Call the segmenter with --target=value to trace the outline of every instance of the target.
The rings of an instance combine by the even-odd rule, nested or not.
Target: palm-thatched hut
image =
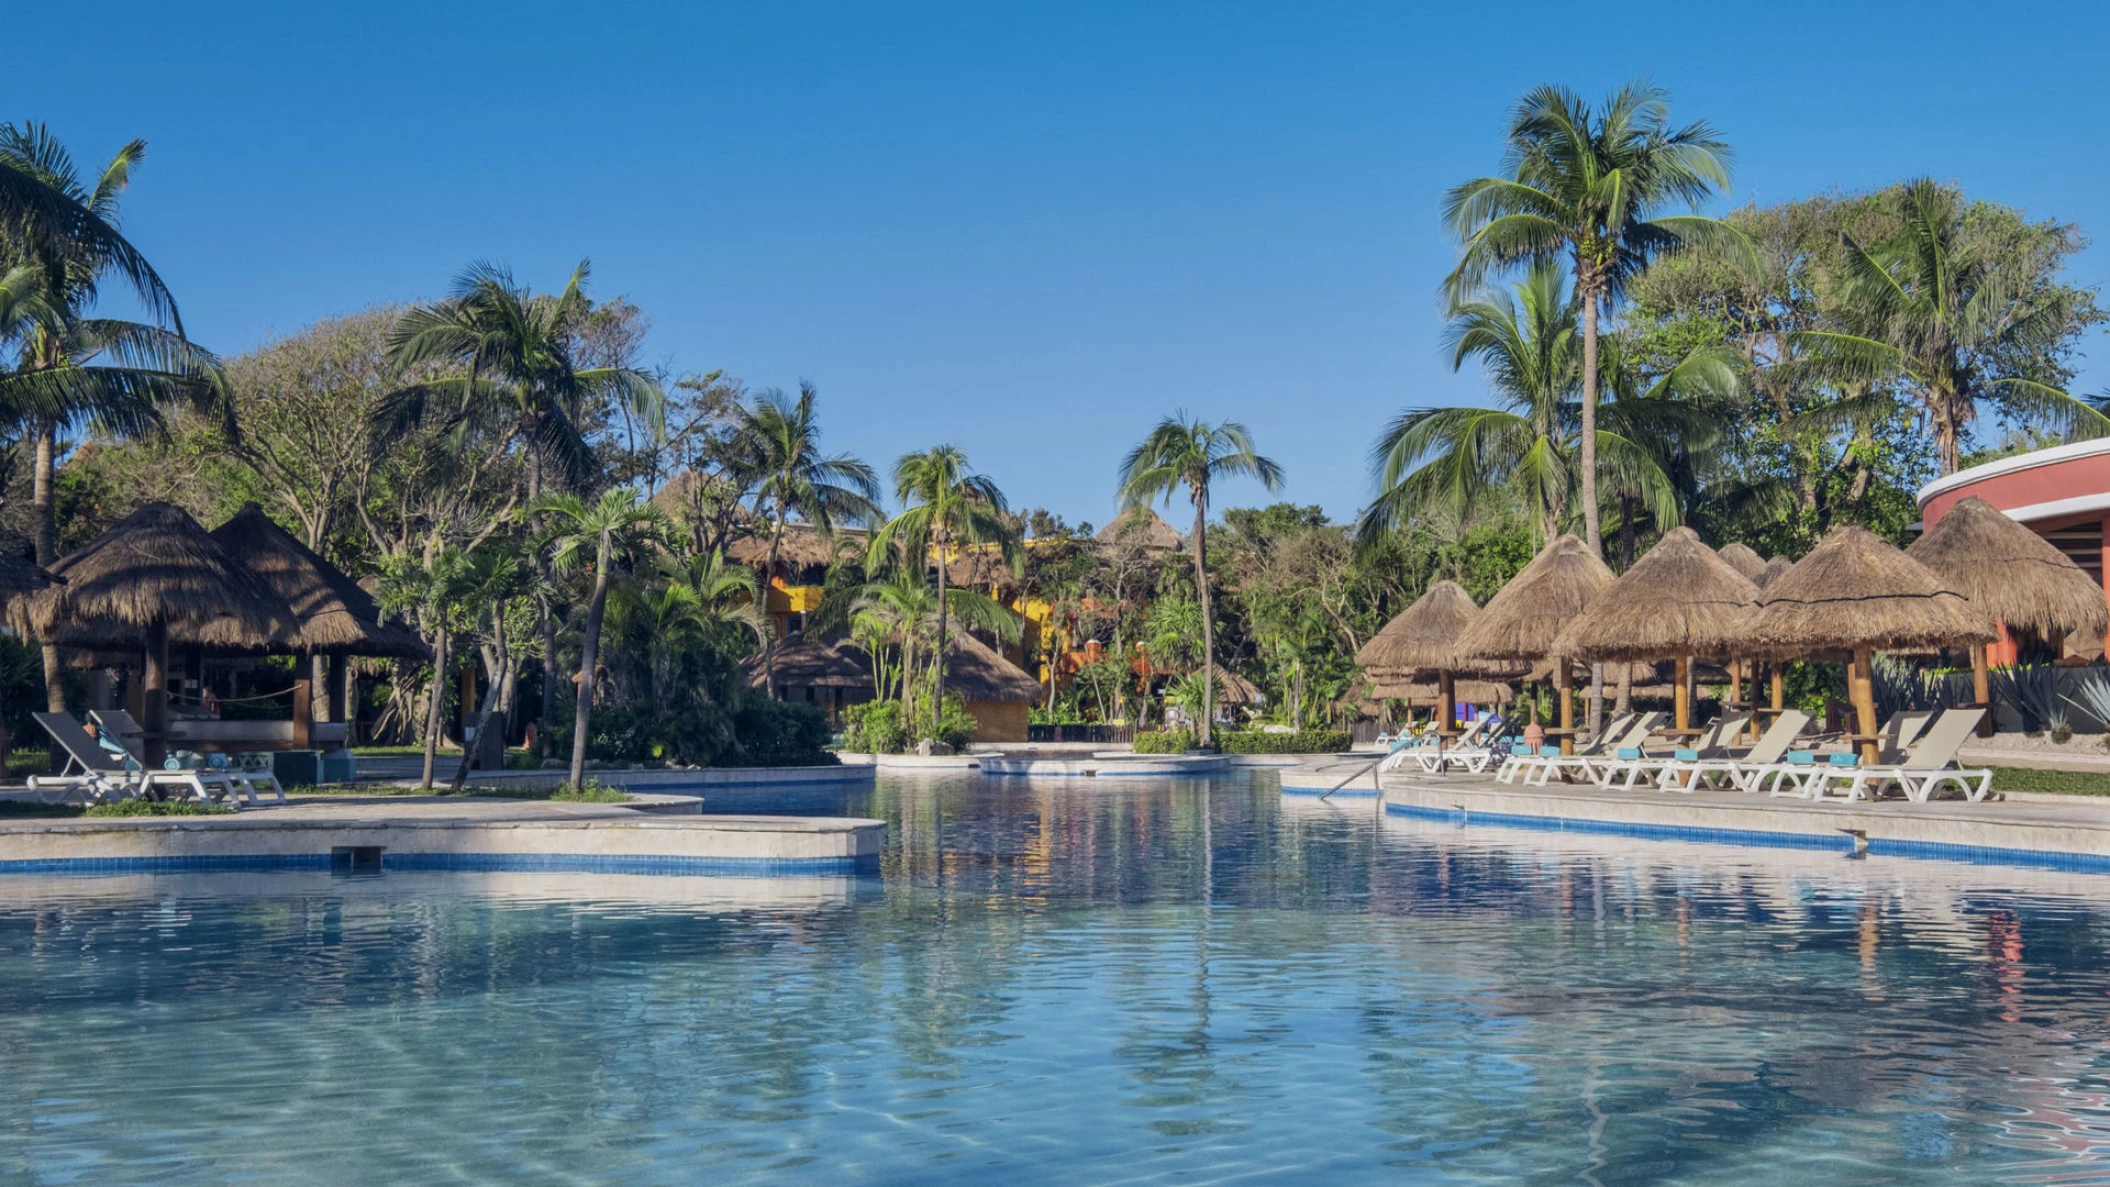
[[[1695,655],[1724,655],[1742,643],[1744,618],[1760,591],[1722,556],[1704,544],[1690,527],[1674,527],[1646,554],[1615,581],[1583,613],[1567,624],[1553,650],[1556,654],[1598,660],[1645,660],[1670,655],[1676,663],[1674,681],[1675,729],[1690,728],[1690,662]]]
[[[275,641],[290,640],[298,628],[292,611],[269,585],[237,561],[182,509],[162,501],[141,507],[91,543],[53,564],[52,573],[63,579],[64,611],[55,611],[49,640],[68,646],[138,646],[142,653],[142,717],[144,757],[150,767],[165,758],[167,731],[167,665],[170,637],[179,634],[185,642],[244,649],[268,649]],[[61,591],[56,587],[38,596],[56,601]]]
[[[1750,579],[1762,590],[1792,567],[1793,562],[1786,557],[1776,555],[1768,560],[1761,571]]]
[[[1451,731],[1455,717],[1458,675],[1510,676],[1520,669],[1513,663],[1478,658],[1460,649],[1461,639],[1482,613],[1467,592],[1453,581],[1434,582],[1413,604],[1396,616],[1357,651],[1356,660],[1382,687],[1412,685],[1419,677],[1434,676],[1437,724],[1440,731]],[[1385,699],[1413,700],[1419,698],[1400,696]],[[1467,697],[1470,702],[1486,698]]]
[[[1952,506],[1905,551],[2004,629],[2026,631],[2054,644],[2069,635],[2101,640],[2110,626],[2110,609],[2098,584],[2060,549],[1980,498],[1971,495]],[[1975,700],[1991,709],[1986,647],[1971,647]],[[1990,711],[1982,724],[1982,733],[1992,732]]]
[[[1562,535],[1552,542],[1488,602],[1460,639],[1460,651],[1480,659],[1536,660],[1549,657],[1562,658],[1555,645],[1567,624],[1587,610],[1615,580],[1609,568],[1574,535]],[[1560,742],[1564,753],[1573,753],[1573,708],[1568,664],[1555,664],[1556,687],[1559,693]]]
[[[965,710],[977,720],[975,742],[1026,742],[1029,709],[1045,692],[1039,681],[967,632],[953,632],[947,638],[946,692],[960,697]],[[877,694],[870,654],[846,637],[827,640],[806,635],[779,646],[774,657],[775,697],[816,704],[828,710],[832,721],[845,706],[870,700]],[[766,680],[760,657],[751,658],[742,666],[749,687],[762,688]]]
[[[64,580],[55,576],[33,562],[10,553],[0,552],[0,600],[6,603],[6,618],[20,631],[40,634],[51,626],[54,619],[65,607]]]
[[[1098,531],[1094,537],[1097,542],[1104,545],[1123,544],[1161,550],[1179,550],[1183,544],[1183,538],[1153,508],[1139,507],[1122,513]]]
[[[1755,582],[1757,577],[1766,568],[1766,561],[1757,552],[1741,542],[1733,542],[1718,550],[1718,555],[1732,568],[1748,580]]]
[[[806,634],[779,645],[773,659],[774,689],[767,689],[763,658],[759,653],[743,662],[743,672],[748,686],[765,690],[776,699],[817,704],[828,711],[831,721],[836,720],[844,707],[872,699],[875,689],[873,668],[869,653],[846,637],[827,640]]]
[[[1836,528],[1810,553],[1761,592],[1757,610],[1748,618],[1747,631],[1754,645],[1782,657],[1829,650],[1850,652],[1849,692],[1859,719],[1857,736],[1865,761],[1873,763],[1878,755],[1871,655],[1876,651],[1923,652],[1990,641],[1997,633],[1990,618],[1914,559],[1857,525]]]
[[[252,502],[210,534],[234,561],[263,580],[292,611],[298,628],[290,639],[275,641],[274,651],[313,655],[352,655],[374,658],[430,659],[431,652],[420,637],[405,627],[385,622],[377,602],[357,582],[282,528]]]

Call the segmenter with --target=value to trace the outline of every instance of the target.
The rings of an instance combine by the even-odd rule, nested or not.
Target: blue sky
[[[1369,496],[1366,445],[1401,406],[1479,401],[1485,383],[1442,360],[1436,288],[1455,252],[1436,217],[1444,188],[1496,167],[1505,112],[1527,86],[1560,81],[1593,96],[1643,73],[1673,91],[1677,117],[1711,119],[1738,151],[1733,201],[1771,202],[1931,173],[1983,196],[2110,234],[2110,164],[2099,150],[2106,26],[2099,9],[2043,3],[2013,22],[1982,5],[1658,6],[1323,4],[377,4],[103,4],[92,15],[119,43],[83,36],[66,5],[10,14],[13,39],[45,50],[15,57],[10,117],[47,120],[85,164],[142,135],[152,150],[127,199],[126,227],[175,289],[194,337],[230,354],[328,313],[435,294],[470,259],[496,259],[545,289],[590,255],[597,296],[628,295],[654,319],[647,360],[683,371],[721,368],[755,386],[819,385],[830,443],[879,463],[943,440],[959,444],[1020,503],[1104,523],[1120,453],[1172,409],[1245,422],[1288,473],[1287,497],[1347,518]],[[2110,389],[2110,342],[2095,334],[2078,390]],[[2093,246],[2070,274],[2084,285],[2110,281],[2110,248]],[[1254,502],[1258,488],[1230,485],[1219,502]]]

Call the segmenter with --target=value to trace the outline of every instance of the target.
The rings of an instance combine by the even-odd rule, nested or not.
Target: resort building
[[[2110,437],[2078,442],[2011,456],[1966,469],[1928,484],[1917,495],[1923,526],[1930,527],[1961,499],[1976,496],[2036,532],[2096,580],[2110,598],[2110,584],[2105,584],[2106,556],[2110,556]],[[2017,663],[2026,641],[2009,636],[2003,623],[2003,639],[1990,649],[1992,663]],[[2103,653],[2103,640],[2072,638],[2060,641],[2064,655],[2091,659]]]
[[[824,640],[800,637],[785,641],[777,650],[766,677],[762,656],[753,656],[742,665],[750,687],[761,688],[772,675],[776,699],[819,705],[828,711],[831,724],[839,724],[842,708],[874,699],[876,687],[871,656],[849,639]],[[960,696],[964,708],[978,723],[973,742],[1026,742],[1029,710],[1044,691],[1032,676],[969,633],[960,632],[949,635],[946,692]]]

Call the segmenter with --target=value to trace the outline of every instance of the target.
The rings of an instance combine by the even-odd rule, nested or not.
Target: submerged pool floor
[[[881,776],[874,787],[713,797],[724,810],[879,818],[889,826],[877,873],[857,878],[730,879],[385,870],[20,876],[0,903],[0,1179],[28,1183],[1124,1183],[1911,1183],[2100,1181],[2110,1164],[2110,880],[2059,871],[1480,828],[1283,795],[1272,774],[1115,787],[1015,778]]]

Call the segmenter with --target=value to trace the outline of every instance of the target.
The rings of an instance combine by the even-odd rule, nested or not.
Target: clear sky
[[[1733,200],[1770,202],[1932,173],[1980,195],[2110,235],[2110,174],[2101,86],[2110,22],[2094,5],[1875,4],[1765,5],[1055,3],[562,4],[117,3],[31,6],[8,16],[11,41],[9,117],[47,120],[87,166],[137,135],[152,149],[126,200],[126,228],[174,288],[194,338],[230,354],[334,311],[434,295],[470,259],[497,259],[545,290],[590,255],[596,296],[628,295],[654,319],[647,361],[685,371],[721,368],[757,387],[817,383],[830,445],[886,466],[900,452],[952,440],[1019,503],[1104,523],[1120,454],[1172,409],[1245,422],[1288,473],[1287,497],[1347,518],[1368,497],[1367,444],[1400,406],[1481,400],[1485,383],[1441,359],[1436,287],[1454,257],[1436,214],[1444,188],[1497,166],[1505,112],[1527,86],[1560,81],[1593,96],[1639,74],[1673,90],[1676,117],[1711,119],[1738,151]],[[2110,389],[2110,343],[2096,333],[2078,390]],[[2110,246],[2083,254],[2071,278],[2092,286],[2110,278]],[[1232,484],[1219,502],[1254,502],[1258,489]]]

